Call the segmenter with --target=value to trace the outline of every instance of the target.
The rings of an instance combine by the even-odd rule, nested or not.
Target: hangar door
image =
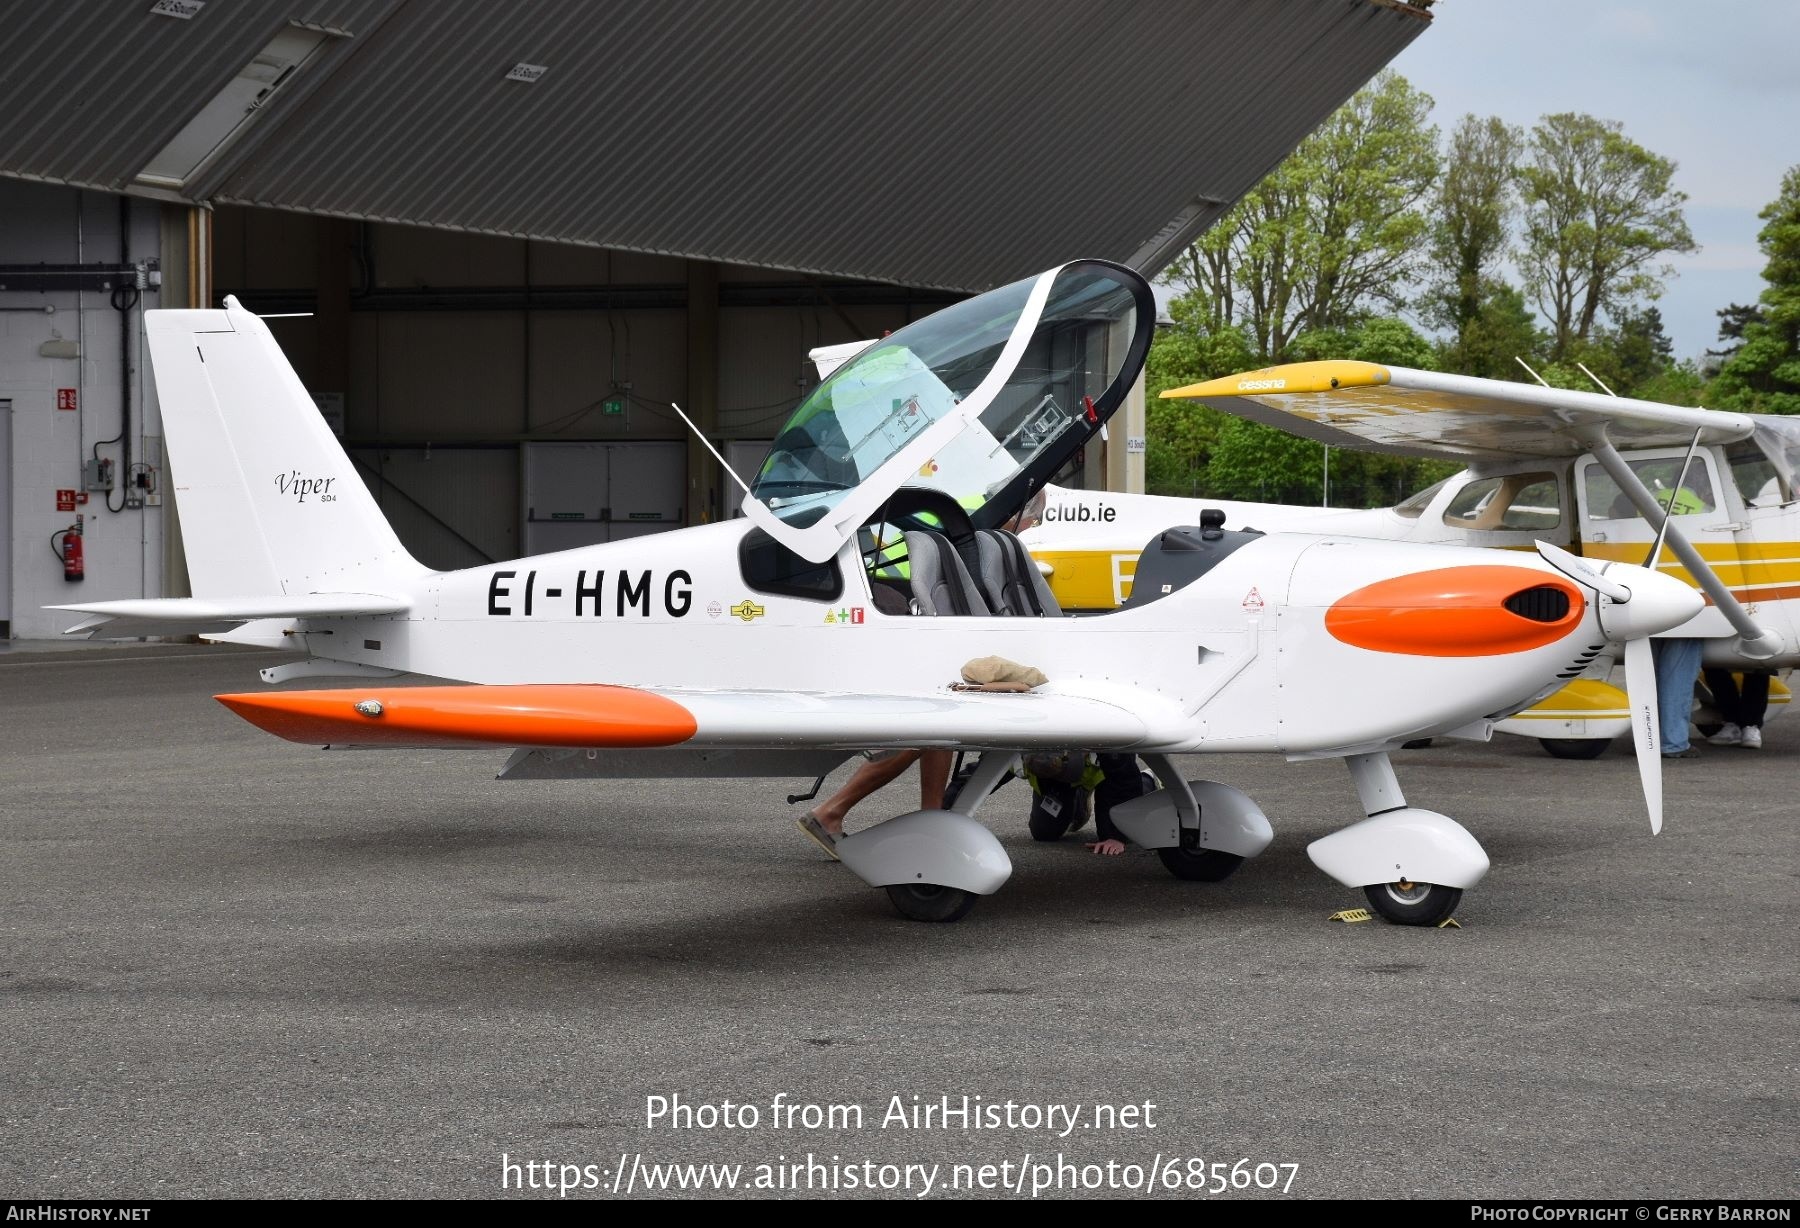
[[[526,443],[522,451],[522,487],[526,554],[535,554],[624,539],[680,527],[686,479],[686,446],[676,442]]]
[[[0,484],[0,522],[0,639],[10,638],[12,569],[11,562],[11,474],[11,400],[0,399]]]

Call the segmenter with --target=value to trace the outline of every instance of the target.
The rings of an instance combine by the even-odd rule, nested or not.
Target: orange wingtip
[[[1526,568],[1486,565],[1440,569],[1382,580],[1346,595],[1326,610],[1325,626],[1338,641],[1374,651],[1419,656],[1490,656],[1526,651],[1556,642],[1578,626],[1586,605],[1581,591],[1559,577]]]
[[[273,692],[217,695],[215,699],[268,733],[300,743],[414,747],[523,746],[586,748],[671,746],[690,739],[698,728],[693,714],[671,699],[638,689],[601,685],[541,684]]]

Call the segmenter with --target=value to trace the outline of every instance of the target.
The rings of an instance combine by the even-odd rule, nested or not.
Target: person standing
[[[1707,686],[1724,723],[1721,729],[1707,740],[1712,744],[1722,746],[1735,745],[1750,749],[1760,749],[1762,745],[1761,727],[1765,718],[1771,673],[1767,671],[1755,670],[1744,671],[1741,689],[1731,670],[1709,667],[1704,672]]]
[[[863,799],[893,781],[915,762],[920,765],[921,809],[941,809],[953,762],[953,752],[942,747],[893,751],[862,763],[838,791],[796,820],[799,829],[832,859],[839,859],[834,845],[844,837],[843,822],[850,810]]]
[[[1690,759],[1700,757],[1690,744],[1690,723],[1695,687],[1701,668],[1702,641],[1692,638],[1655,638],[1651,640],[1655,667],[1663,759]]]

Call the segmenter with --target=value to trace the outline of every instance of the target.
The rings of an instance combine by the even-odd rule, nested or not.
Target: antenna
[[[736,482],[746,495],[750,495],[750,488],[685,413],[677,403],[670,402],[671,406],[684,423],[729,476]]]
[[[1538,383],[1546,388],[1552,387],[1533,369],[1521,358],[1515,355],[1515,361],[1531,375]]]
[[[1580,361],[1577,365],[1589,379],[1605,392],[1609,396],[1617,398],[1617,394]]]

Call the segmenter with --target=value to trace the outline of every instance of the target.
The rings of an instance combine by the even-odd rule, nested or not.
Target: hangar
[[[1158,272],[1327,115],[1430,24],[1426,7],[1392,0],[920,0],[670,4],[572,0],[138,0],[131,4],[16,7],[7,22],[10,69],[0,84],[0,619],[0,637],[53,637],[65,623],[40,607],[59,601],[184,595],[187,577],[141,327],[144,309],[216,305],[228,293],[265,316],[409,548],[427,565],[449,567],[651,532],[732,514],[721,473],[668,407],[678,401],[737,468],[754,468],[773,428],[811,386],[810,348],[877,335],[948,302],[1080,255]],[[1130,490],[1142,483],[1142,389],[1108,442],[1086,454],[1076,481]],[[73,578],[64,532],[79,523],[82,576]]]

